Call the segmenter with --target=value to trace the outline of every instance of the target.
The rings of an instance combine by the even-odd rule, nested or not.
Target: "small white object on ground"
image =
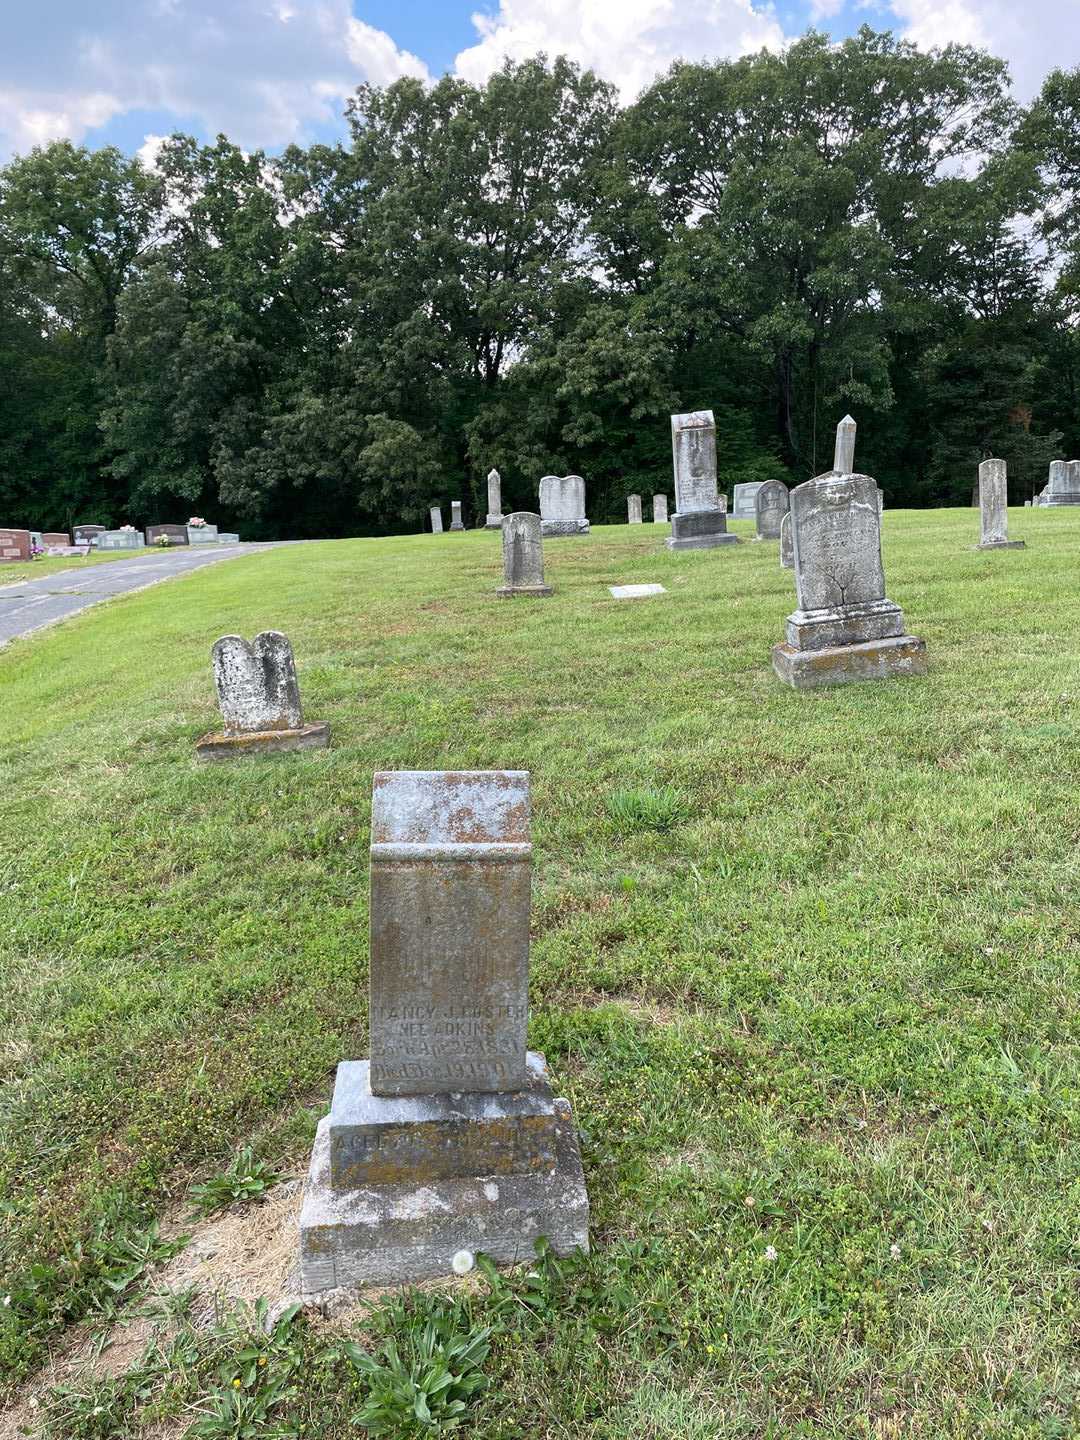
[[[654,595],[667,593],[664,586],[657,584],[633,584],[629,585],[610,586],[609,589],[612,596],[617,599],[640,598]]]
[[[451,1262],[454,1273],[458,1275],[465,1275],[471,1271],[475,1263],[474,1255],[467,1248],[455,1252]]]

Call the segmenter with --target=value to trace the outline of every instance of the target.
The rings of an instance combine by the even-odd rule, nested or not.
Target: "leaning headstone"
[[[837,474],[849,474],[854,472],[854,457],[857,426],[850,414],[845,416],[837,426],[834,448],[833,472]]]
[[[451,518],[450,531],[463,531],[465,527],[462,520],[462,502],[456,500],[451,502]]]
[[[632,494],[627,497],[628,519],[628,524],[642,524],[642,501],[640,495]]]
[[[652,496],[653,519],[653,523],[668,523],[668,498],[666,494],[656,494]]]
[[[756,540],[779,540],[783,517],[788,513],[790,506],[788,487],[782,482],[775,480],[762,483],[755,498]]]
[[[441,506],[432,506],[429,511],[432,529],[433,534],[443,533],[443,524],[441,510]]]
[[[141,549],[145,548],[145,538],[142,533],[131,528],[123,528],[115,531],[104,531],[97,536],[96,547],[99,551],[117,551]]]
[[[318,1126],[300,1219],[300,1288],[305,1299],[364,1284],[392,1285],[468,1271],[480,1250],[500,1264],[529,1260],[540,1236],[561,1256],[588,1249],[588,1199],[570,1107],[552,1094],[543,1055],[526,1051],[531,871],[529,780],[527,772],[378,772],[373,779],[370,918],[370,1060],[341,1062],[329,1115]]]
[[[73,530],[73,544],[78,545],[88,545],[95,546],[100,535],[105,532],[106,527],[98,524],[76,525]]]
[[[540,516],[527,512],[514,512],[502,518],[504,584],[496,592],[502,599],[517,596],[550,596],[553,589],[545,583],[543,562],[542,525]]]
[[[44,532],[42,535],[42,544],[47,549],[54,547],[71,547],[71,539],[68,532]]]
[[[188,543],[192,546],[218,544],[218,527],[204,522],[199,525],[187,524]]]
[[[195,744],[198,759],[208,761],[239,756],[326,747],[330,741],[328,723],[304,724],[292,645],[281,632],[269,631],[257,635],[251,644],[238,635],[222,636],[212,648],[212,664],[224,731],[204,736]]]
[[[539,493],[542,531],[545,536],[563,536],[587,533],[590,527],[585,512],[585,483],[582,477],[575,475],[560,477],[549,475],[541,479]]]
[[[1008,522],[1007,465],[1004,459],[989,459],[979,464],[978,474],[981,536],[977,549],[1024,548],[1024,540],[1010,541],[1008,537]]]
[[[1052,507],[1080,505],[1080,461],[1064,461],[1051,462],[1048,484],[1044,493],[1044,504]]]
[[[0,562],[15,562],[29,560],[31,555],[31,531],[21,529],[1,528],[0,533]]]
[[[188,535],[188,527],[184,525],[166,523],[148,526],[145,531],[146,546],[153,546],[161,543],[163,537],[168,540],[169,546],[185,546],[189,544]]]
[[[485,529],[501,529],[503,519],[501,505],[501,477],[499,471],[493,467],[489,472],[487,478],[487,511],[485,523]]]
[[[739,542],[737,537],[727,531],[726,513],[720,503],[717,486],[715,424],[712,410],[704,410],[671,416],[672,443],[676,508],[671,518],[671,534],[665,543],[671,549],[706,549]]]
[[[775,672],[786,684],[802,689],[926,672],[925,642],[905,633],[901,608],[886,598],[880,543],[880,527],[875,480],[862,474],[842,475],[831,472],[796,487],[790,494],[797,609],[786,620],[786,642],[774,647],[772,655]]]
[[[746,482],[734,485],[733,495],[734,501],[730,516],[734,519],[756,519],[756,496],[763,482]]]
[[[782,568],[794,568],[794,556],[790,510],[782,516],[780,535],[780,562]]]

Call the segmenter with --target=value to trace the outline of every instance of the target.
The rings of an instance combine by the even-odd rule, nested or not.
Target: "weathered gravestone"
[[[773,667],[784,682],[798,689],[925,673],[926,655],[924,641],[904,633],[902,610],[885,596],[876,487],[873,478],[861,474],[842,475],[831,472],[795,488],[791,493],[791,521],[798,609],[786,620],[786,642],[773,648]]]
[[[628,524],[642,524],[642,501],[640,495],[633,494],[627,497],[628,520]]]
[[[671,424],[676,509],[671,518],[671,534],[665,543],[672,549],[704,549],[739,543],[737,537],[727,531],[726,515],[717,491],[715,424],[712,410],[672,415]]]
[[[756,519],[756,496],[763,482],[747,482],[734,485],[733,493],[733,507],[731,511],[731,517],[735,519]]]
[[[329,740],[328,723],[304,724],[293,651],[288,638],[280,632],[269,631],[258,634],[251,644],[238,635],[220,637],[211,650],[214,677],[223,723],[223,732],[206,735],[196,743],[197,758],[208,761],[240,756],[327,747]]]
[[[563,477],[548,475],[541,479],[539,493],[542,531],[545,536],[563,536],[587,533],[590,527],[585,512],[585,483],[582,477],[575,475]]]
[[[43,532],[30,531],[31,543],[31,549],[40,552],[44,550],[44,543]]]
[[[71,538],[67,532],[44,532],[42,535],[42,544],[47,550],[51,547],[71,547]]]
[[[76,545],[96,545],[98,537],[105,532],[105,526],[94,524],[76,525],[73,530],[73,540]]]
[[[978,549],[995,548],[1024,548],[1024,540],[1010,541],[1008,537],[1008,520],[1007,465],[1004,459],[989,459],[979,464],[978,473],[981,537]]]
[[[97,536],[96,547],[99,551],[111,550],[132,550],[145,548],[145,539],[143,534],[133,529],[121,529],[114,531],[104,531]]]
[[[496,592],[500,597],[507,598],[517,596],[547,596],[553,593],[552,588],[545,583],[543,562],[542,525],[540,516],[527,512],[515,512],[504,517],[502,522],[504,583]]]
[[[29,560],[31,553],[31,534],[29,530],[6,528],[0,528],[0,562],[13,562]]]
[[[788,513],[790,506],[788,487],[782,482],[775,480],[762,483],[755,498],[756,540],[779,540],[783,517]]]
[[[159,544],[163,537],[167,539],[170,546],[185,546],[189,544],[188,535],[188,527],[184,525],[166,523],[148,526],[145,531],[145,538],[147,546],[153,546]]]
[[[429,511],[431,524],[433,533],[443,533],[443,524],[441,511],[441,507],[437,506],[432,506]]]
[[[837,474],[851,474],[854,470],[854,457],[857,428],[855,420],[848,414],[837,425],[834,448],[833,472]]]
[[[588,1200],[569,1104],[552,1096],[544,1056],[526,1050],[531,872],[529,778],[526,772],[380,772],[373,777],[370,920],[370,1061],[344,1061],[338,1068],[331,1110],[318,1128],[300,1220],[300,1281],[305,1298],[348,1286],[409,1282],[468,1269],[478,1249],[505,1264],[532,1258],[535,1240],[544,1235],[559,1256],[588,1248]]]
[[[1080,505],[1080,461],[1051,461],[1048,485],[1043,493],[1043,504],[1050,507]]]
[[[790,509],[782,517],[780,536],[780,562],[782,568],[794,568],[794,557]]]
[[[462,502],[456,500],[451,502],[451,518],[450,531],[463,531],[465,528],[462,519]]]
[[[656,494],[652,496],[653,523],[668,523],[668,498],[666,494]]]
[[[485,523],[485,529],[501,529],[503,517],[501,506],[501,478],[500,473],[495,467],[489,471],[487,478],[487,511]]]
[[[187,525],[187,530],[189,546],[218,544],[218,526],[204,523],[200,526]]]

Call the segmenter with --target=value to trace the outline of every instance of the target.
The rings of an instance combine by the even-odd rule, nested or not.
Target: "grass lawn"
[[[774,543],[672,554],[655,527],[607,527],[544,547],[553,599],[498,601],[499,536],[479,532],[289,547],[235,560],[107,605],[1,651],[0,1261],[0,1366],[14,1391],[77,1321],[108,1323],[141,1287],[160,1248],[151,1221],[195,1179],[222,1172],[245,1142],[273,1167],[302,1166],[338,1060],[366,1054],[367,886],[371,772],[385,768],[522,768],[531,771],[535,857],[530,1035],[579,1124],[594,1224],[589,1261],[376,1306],[351,1335],[368,1346],[389,1334],[411,1355],[427,1320],[474,1335],[491,1326],[469,1433],[492,1437],[1040,1437],[1080,1435],[1080,1008],[1080,511],[1020,509],[1009,520],[1026,551],[977,553],[978,511],[887,512],[883,528],[888,593],[929,648],[929,676],[800,695],[779,685],[769,662],[794,596]],[[299,1316],[246,1359],[244,1327],[186,1328],[132,1371],[56,1401],[48,1424],[57,1436],[157,1435],[211,1414],[207,1435],[241,1434],[240,1401],[260,1434],[352,1436],[369,1387],[342,1349],[342,1328]],[[197,768],[191,746],[216,721],[208,654],[217,635],[273,627],[293,638],[308,719],[332,722],[330,751]],[[608,802],[621,787],[678,789],[683,812],[667,832],[638,828]],[[668,595],[616,603],[607,584],[658,581]]]
[[[141,559],[152,553],[161,553],[154,547],[134,551],[92,551],[86,556],[51,556],[43,555],[29,562],[6,562],[0,566],[0,586],[35,579],[71,569],[79,570],[89,566],[117,561]]]

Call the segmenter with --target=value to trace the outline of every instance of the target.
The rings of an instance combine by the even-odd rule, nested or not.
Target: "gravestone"
[[[271,631],[259,633],[251,644],[238,635],[220,637],[211,650],[214,675],[224,731],[204,736],[196,744],[196,756],[203,761],[220,760],[239,756],[326,747],[329,741],[328,723],[304,724],[292,645],[281,632]]]
[[[788,513],[790,506],[788,487],[782,482],[775,480],[762,483],[755,498],[756,539],[760,541],[765,540],[779,540],[783,517]]]
[[[100,551],[119,551],[141,549],[145,548],[145,539],[143,534],[133,529],[122,529],[114,531],[103,531],[96,538],[96,548]]]
[[[487,511],[485,523],[485,528],[501,530],[503,517],[501,507],[501,477],[499,471],[493,467],[489,472],[487,478]]]
[[[462,502],[456,500],[451,502],[451,523],[449,527],[451,531],[463,531],[465,528],[462,519],[461,508]]]
[[[39,552],[45,550],[43,532],[30,531],[31,543],[32,550]]]
[[[854,470],[854,457],[857,426],[850,414],[844,417],[837,427],[834,448],[833,472],[837,474],[851,474]]]
[[[653,523],[668,523],[668,498],[666,494],[656,494],[652,496]]]
[[[667,593],[665,586],[655,583],[646,583],[644,584],[630,584],[609,586],[609,591],[614,599],[631,599],[644,598]]]
[[[71,547],[71,538],[67,532],[43,532],[42,539],[43,546],[47,549],[51,547]]]
[[[502,599],[517,596],[548,596],[553,593],[552,588],[544,582],[541,516],[527,512],[515,512],[504,517],[502,522],[504,583],[496,592]]]
[[[786,619],[786,642],[774,647],[772,655],[776,675],[794,688],[805,689],[871,679],[922,674],[927,666],[924,641],[905,633],[901,608],[886,598],[880,544],[880,525],[875,482],[869,475],[828,473],[795,488],[791,493],[791,522],[798,609]]]
[[[443,533],[443,524],[440,506],[432,506],[429,511],[432,529],[433,534]]]
[[[187,526],[188,542],[191,546],[218,544],[218,530],[216,525],[205,524],[201,526]]]
[[[189,544],[188,535],[188,527],[184,525],[166,523],[148,526],[145,531],[145,538],[147,546],[153,546],[159,543],[163,536],[167,538],[170,546],[185,546]]]
[[[585,512],[585,483],[582,477],[575,475],[563,477],[548,475],[541,479],[539,490],[542,533],[546,536],[563,536],[587,533],[590,527]]]
[[[978,474],[981,538],[977,549],[1024,548],[1024,541],[1008,541],[1008,520],[1007,465],[1004,459],[989,459],[979,464]]]
[[[559,1256],[588,1248],[588,1201],[572,1117],[567,1102],[553,1097],[543,1055],[526,1050],[532,845],[527,772],[378,772],[373,778],[370,917],[370,1061],[343,1061],[338,1068],[331,1109],[318,1128],[300,1219],[300,1284],[305,1299],[363,1284],[394,1285],[468,1270],[479,1249],[501,1264],[529,1260],[541,1235]]]
[[[727,532],[726,515],[717,492],[715,424],[712,410],[671,415],[671,426],[676,509],[671,518],[671,534],[666,541],[667,548],[675,549],[708,549],[738,543],[738,538]]]
[[[627,496],[628,520],[628,524],[642,524],[642,503],[641,496],[636,494]]]
[[[73,530],[73,542],[77,545],[95,545],[99,536],[104,532],[106,527],[96,524],[76,525]]]
[[[28,530],[7,528],[0,528],[0,562],[15,562],[29,560],[31,555],[31,534]]]
[[[782,516],[780,536],[780,563],[782,568],[794,568],[794,557],[790,509]]]
[[[1054,507],[1080,505],[1080,461],[1051,461],[1048,485],[1043,493],[1043,504]]]
[[[756,519],[756,496],[763,482],[747,482],[735,485],[733,490],[734,502],[730,517],[736,519]]]
[[[218,543],[222,545],[232,545],[240,543],[240,538],[238,533],[234,532],[219,532],[218,539]]]

